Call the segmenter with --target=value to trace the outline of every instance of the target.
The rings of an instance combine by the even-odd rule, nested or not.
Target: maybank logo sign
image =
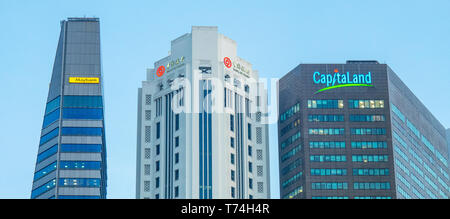
[[[371,72],[364,74],[359,73],[357,74],[351,74],[350,72],[344,73],[340,73],[336,68],[333,74],[323,74],[319,72],[315,72],[313,75],[313,80],[315,84],[325,85],[326,87],[319,90],[314,94],[317,94],[329,90],[345,87],[373,87],[372,82],[372,77]]]
[[[100,78],[96,77],[69,77],[69,83],[86,84],[99,84],[100,80]]]

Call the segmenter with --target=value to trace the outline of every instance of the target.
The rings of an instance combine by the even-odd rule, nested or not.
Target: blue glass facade
[[[99,20],[95,18],[71,18],[61,22],[61,33],[57,50],[42,127],[31,195],[31,199],[106,199],[106,149],[104,123],[104,112],[100,55]],[[85,78],[96,78],[99,83],[85,83]]]

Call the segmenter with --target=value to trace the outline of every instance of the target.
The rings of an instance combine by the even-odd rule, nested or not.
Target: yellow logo
[[[100,80],[99,78],[95,77],[69,77],[69,83],[87,84],[99,84]]]

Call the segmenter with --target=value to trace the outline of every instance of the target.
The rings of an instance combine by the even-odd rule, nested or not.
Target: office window
[[[311,176],[346,176],[347,174],[347,169],[314,169],[314,168],[310,170],[311,172]]]
[[[175,177],[174,175],[175,181],[178,181],[179,179],[179,170],[177,170],[179,169],[175,170],[175,175],[174,173]]]
[[[346,156],[344,155],[311,155],[310,157],[310,161],[313,162],[346,162]]]
[[[155,165],[156,169],[155,169],[157,173],[160,169],[160,161],[156,161]]]
[[[232,163],[234,166],[235,162],[235,156],[236,155],[232,154],[230,156],[231,165]]]
[[[301,132],[300,131],[296,133],[285,140],[286,141],[281,142],[281,148],[282,150],[289,146],[295,142],[300,139],[301,135]]]
[[[390,183],[388,182],[355,182],[354,185],[354,190],[390,190]]]
[[[160,155],[160,145],[158,145],[160,144],[156,145],[156,155]]]
[[[178,198],[179,196],[179,188],[177,185],[174,190],[174,194],[175,198]]]
[[[150,175],[151,170],[150,172],[150,166],[151,165],[147,164],[145,165],[144,166],[144,175]]]
[[[175,164],[178,164],[179,162],[179,153],[176,153],[175,156]]]
[[[309,135],[345,135],[345,129],[343,128],[315,128],[313,129],[309,129]]]
[[[248,140],[252,140],[252,126],[249,122],[248,125]]]
[[[175,117],[175,129],[176,131],[179,130],[179,126],[180,120],[179,122],[180,118],[179,114],[176,114]]]
[[[386,133],[386,129],[384,128],[352,128],[351,130],[351,134],[354,135],[385,135]]]
[[[321,115],[309,115],[308,117],[308,121],[311,122],[344,122],[344,115],[325,115],[319,114]]]
[[[325,141],[321,141],[319,142],[309,142],[311,150],[312,149],[345,149],[346,147],[345,142],[336,142],[330,141],[332,142]]]
[[[351,142],[351,145],[353,149],[386,149],[387,147],[387,142],[373,142],[360,141],[356,142]]]
[[[246,116],[250,118],[251,118],[251,104],[250,100],[246,98],[245,101],[245,106]]]
[[[319,182],[316,182],[312,183],[312,190],[347,190],[348,188],[348,183],[346,182],[327,182],[323,183]]]
[[[231,170],[231,179],[234,183],[235,179],[235,171],[233,170]]]
[[[296,104],[288,109],[288,110],[281,114],[280,115],[280,119],[281,123],[282,123],[287,120],[288,120],[292,117],[299,112],[300,112],[300,103],[298,103]]]
[[[253,189],[253,179],[251,178],[249,178],[249,189]]]
[[[252,146],[249,145],[248,148],[248,156],[250,156],[251,158],[252,154]]]
[[[362,169],[354,168],[353,171],[353,175],[356,176],[389,176],[389,169]]]
[[[254,163],[250,162],[248,164],[248,169],[251,174],[253,171],[253,164]]]
[[[160,123],[159,121],[156,125],[156,139],[160,139]]]
[[[235,146],[235,138],[234,137],[230,137],[230,144],[231,148],[234,148]]]
[[[352,162],[365,162],[363,163],[372,162],[388,162],[388,155],[352,155]]]
[[[234,115],[230,115],[230,131],[233,131],[234,133]]]
[[[155,188],[159,188],[160,184],[160,178],[158,177],[156,177],[155,182]]]
[[[162,97],[158,98],[155,101],[156,113],[156,117],[158,117],[162,115]]]
[[[383,115],[350,115],[350,121],[353,122],[384,122],[385,120],[385,116]]]
[[[33,199],[52,189],[56,186],[56,179],[53,179],[43,185],[37,188],[32,191],[31,198]]]
[[[179,136],[175,137],[175,147],[179,147],[179,137],[177,137]]]
[[[54,162],[53,163],[38,171],[34,174],[34,181],[35,181],[49,174],[50,173],[51,173],[57,169],[57,165],[56,161]]]
[[[235,198],[235,188],[233,187],[231,187],[231,197],[234,198]]]
[[[352,109],[379,109],[384,108],[384,100],[349,100],[349,108]]]
[[[308,100],[308,109],[343,109],[344,107],[344,101],[342,100]]]

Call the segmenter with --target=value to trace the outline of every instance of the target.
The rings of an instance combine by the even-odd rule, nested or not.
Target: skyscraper
[[[71,18],[61,22],[61,30],[49,90],[41,134],[31,196],[32,199],[106,199],[106,184],[107,180],[106,167],[106,149],[104,123],[104,107],[102,85],[102,77],[100,47],[100,30],[98,18]]]
[[[434,198],[447,199],[449,195],[449,182],[448,153],[445,129],[412,92],[386,64],[380,64],[376,61],[349,61],[345,64],[301,64],[290,72],[279,81],[279,106],[280,118],[278,123],[280,160],[280,186],[282,198],[333,199],[411,199]]]
[[[269,198],[270,193],[269,176],[268,130],[264,114],[267,110],[267,91],[259,80],[258,72],[252,69],[252,64],[237,56],[237,46],[236,42],[219,33],[216,27],[192,27],[192,32],[184,35],[172,41],[170,54],[154,64],[155,68],[147,70],[147,79],[139,90],[137,150],[137,177],[136,194],[137,198],[185,198],[192,199]]]

